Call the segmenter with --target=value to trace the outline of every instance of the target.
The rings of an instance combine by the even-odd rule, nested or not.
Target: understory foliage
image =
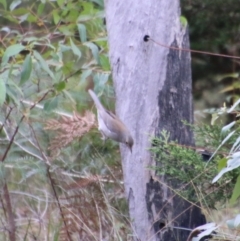
[[[103,102],[109,109],[113,108],[113,90],[111,86],[111,80],[105,24],[102,0],[76,1],[42,1],[24,0],[12,1],[0,0],[1,21],[0,32],[1,36],[0,55],[1,60],[0,71],[0,160],[1,205],[0,210],[0,240],[121,240],[130,233],[130,228],[125,199],[123,194],[122,175],[119,153],[116,143],[110,141],[102,142],[96,127],[96,120],[92,102],[86,90],[92,87],[100,96],[104,95]]]
[[[103,0],[50,0],[13,0],[0,0],[1,23],[0,28],[0,109],[0,191],[0,240],[71,240],[97,241],[102,240],[132,240],[131,229],[123,188],[121,167],[118,146],[113,142],[108,140],[103,143],[97,130],[93,104],[87,92],[90,87],[100,96],[105,96],[101,100],[108,109],[113,109],[113,90],[109,63]],[[153,151],[165,167],[164,173],[158,168],[159,174],[170,174],[184,182],[190,182],[186,190],[178,190],[187,198],[193,202],[198,201],[190,195],[194,191],[202,204],[215,206],[217,198],[222,202],[231,196],[235,179],[239,182],[238,170],[224,174],[217,183],[211,184],[211,180],[228,162],[228,145],[235,145],[238,134],[238,128],[223,146],[220,141],[227,137],[219,136],[219,128],[214,130],[204,125],[198,135],[205,147],[211,146],[213,151],[221,144],[221,149],[207,165],[193,149],[182,147],[168,141],[167,133],[163,133],[162,137],[154,141]],[[191,192],[186,191],[191,184]],[[205,170],[202,176],[200,170]]]
[[[169,140],[170,134],[163,130],[160,136],[152,139],[152,146],[151,151],[157,161],[157,165],[150,168],[155,170],[158,175],[167,177],[173,183],[178,183],[172,190],[173,195],[178,195],[194,205],[200,206],[209,217],[212,210],[215,209],[219,211],[224,208],[235,205],[239,203],[240,191],[240,160],[240,131],[238,118],[239,114],[239,107],[240,99],[230,108],[223,107],[212,113],[212,120],[211,124],[206,124],[190,125],[195,133],[196,141],[196,146],[187,146],[179,145],[177,141]],[[227,232],[225,226],[222,231],[220,225],[217,235],[214,235],[215,240],[240,240],[239,234],[240,226],[240,216],[238,207],[235,211],[234,216],[226,222],[226,217],[222,217],[222,220],[217,219],[217,225],[224,221],[229,229]],[[223,120],[226,120],[226,115],[234,115],[236,120],[226,125],[223,125]],[[210,224],[209,233],[211,233],[212,227]],[[196,240],[200,240],[199,236]]]
[[[223,138],[220,127],[216,125],[212,126],[203,124],[197,127],[192,126],[195,130],[199,139],[202,139],[201,149],[196,147],[178,145],[178,143],[169,140],[169,134],[165,131],[162,132],[160,138],[153,138],[153,146],[151,150],[159,163],[161,163],[154,168],[156,170],[158,175],[166,175],[171,180],[178,180],[182,185],[176,191],[187,200],[207,208],[215,208],[218,204],[225,205],[232,195],[232,191],[235,183],[240,172],[236,170],[226,175],[216,183],[212,183],[213,178],[218,174],[219,170],[226,164],[226,160],[228,145],[223,146],[220,152],[210,160],[211,156]]]
[[[240,34],[239,21],[240,23],[240,5],[234,0],[224,1],[226,0],[181,0],[181,5],[182,15],[187,19],[191,44],[191,49],[229,55],[239,58],[240,54],[239,38]],[[208,108],[220,108],[224,101],[229,105],[233,104],[240,96],[240,90],[239,73],[240,67],[238,59],[212,56],[202,54],[192,53],[193,94],[194,96],[196,109],[202,110]]]

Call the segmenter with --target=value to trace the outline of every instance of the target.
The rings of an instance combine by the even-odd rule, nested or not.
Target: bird
[[[89,89],[88,91],[90,95],[94,102],[97,109],[98,123],[98,130],[102,133],[103,139],[105,139],[109,138],[118,142],[123,143],[129,148],[132,153],[132,147],[134,143],[134,141],[130,133],[130,132],[126,126],[116,115],[109,111],[104,108],[99,99],[93,90]]]

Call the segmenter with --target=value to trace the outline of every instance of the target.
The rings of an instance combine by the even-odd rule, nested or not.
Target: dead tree
[[[149,136],[157,136],[164,128],[171,133],[171,139],[176,140],[181,144],[194,145],[193,132],[183,124],[182,119],[192,123],[193,118],[190,53],[162,47],[150,41],[144,43],[143,39],[146,34],[163,44],[170,46],[189,48],[189,41],[187,28],[181,25],[179,1],[169,1],[165,0],[153,1],[142,0],[138,1],[132,0],[125,1],[119,0],[106,0],[105,4],[106,10],[106,18],[109,42],[111,66],[116,94],[116,111],[119,117],[124,121],[131,131],[135,142],[132,153],[125,147],[121,146],[122,165],[124,176],[125,191],[129,206],[130,217],[133,221],[133,229],[135,233],[135,240],[148,241],[162,240],[166,241],[181,240],[187,240],[189,232],[175,229],[174,226],[193,228],[204,223],[205,219],[198,208],[176,196],[172,198],[173,194],[166,185],[158,183],[156,174],[147,167],[157,165],[148,149],[151,145]],[[162,183],[170,184],[167,177],[161,179]]]

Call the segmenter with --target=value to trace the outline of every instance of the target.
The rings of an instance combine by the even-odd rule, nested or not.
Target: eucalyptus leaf
[[[104,89],[104,87],[107,82],[109,78],[110,73],[97,73],[96,75],[95,73],[93,80],[94,78],[94,82],[96,89]]]
[[[58,6],[61,7],[62,7],[65,1],[66,0],[57,0]]]
[[[6,86],[4,81],[2,80],[4,79],[0,79],[0,106],[2,106],[5,101],[6,97]]]
[[[80,50],[75,44],[70,37],[70,41],[73,53],[78,56],[78,61],[80,59],[82,55]]]
[[[240,195],[240,175],[239,175],[235,184],[232,194],[230,201],[230,205],[231,204],[233,205],[239,197]]]
[[[14,87],[8,84],[6,87],[8,99],[9,97],[18,107],[20,103],[17,93],[16,95],[16,91],[14,91],[18,88],[13,88],[15,89],[11,88]]]
[[[12,12],[19,4],[21,4],[22,1],[20,0],[14,0],[10,5],[10,7],[9,7]]]
[[[240,153],[235,153],[235,156],[228,160],[227,165],[228,166],[224,168],[217,174],[219,175],[215,176],[212,182],[213,183],[217,182],[224,174],[237,168],[240,166],[240,158],[239,160]]]
[[[58,97],[54,97],[50,99],[45,102],[44,106],[44,110],[48,112],[55,110],[58,106]]]
[[[1,161],[0,164],[0,181],[5,179],[6,177],[7,171],[6,170],[5,163]]]
[[[100,55],[100,63],[103,69],[103,70],[107,71],[111,71],[109,70],[111,69],[109,60],[108,56],[104,55]]]
[[[220,159],[218,162],[218,170],[220,171],[224,168],[226,167],[227,163],[227,158],[223,157],[225,158]]]
[[[81,41],[82,42],[86,42],[87,38],[87,34],[86,27],[85,25],[80,23],[81,24],[76,25],[78,26],[78,30]]]
[[[0,2],[3,6],[6,11],[7,8],[7,1],[5,0],[0,0]]]
[[[55,8],[52,12],[52,14],[55,25],[57,25],[61,18],[62,17],[60,17],[58,12],[60,12],[56,9]]]
[[[47,4],[40,3],[38,6],[37,10],[37,14],[40,15],[42,14],[46,5]]]
[[[85,82],[87,77],[88,77],[92,74],[92,70],[90,69],[86,70],[84,70],[81,75],[79,84],[81,84]]]
[[[90,42],[85,42],[84,45],[91,49],[92,54],[97,63],[98,65],[99,63],[99,52],[98,48],[94,43]]]
[[[20,85],[24,84],[30,77],[32,70],[32,61],[31,56],[32,55],[28,54],[24,61],[22,68],[20,83]]]
[[[102,0],[89,0],[92,2],[96,3],[101,7],[103,8],[104,6],[104,1]]]
[[[58,83],[54,85],[54,86],[57,91],[61,91],[65,89],[66,85],[66,82],[64,81],[62,81]]]
[[[54,76],[52,72],[49,68],[48,65],[41,55],[36,51],[33,51],[33,53],[34,57],[38,60],[43,70],[44,70],[49,74],[52,79],[54,79]]]
[[[9,58],[19,53],[26,48],[24,47],[26,46],[24,46],[20,44],[14,44],[16,45],[12,45],[8,47],[4,53],[2,60],[2,66],[3,66],[8,62]]]

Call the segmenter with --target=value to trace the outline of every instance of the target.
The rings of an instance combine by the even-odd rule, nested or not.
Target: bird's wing
[[[112,132],[112,135],[113,139],[118,140],[120,138],[121,140],[121,136],[119,136],[119,129],[121,130],[120,133],[124,133],[129,132],[127,128],[121,120],[115,115],[109,111],[105,109],[99,100],[96,94],[90,88],[88,91],[92,98],[97,108],[99,114],[105,125],[108,129],[108,131]]]
[[[121,133],[124,132],[128,132],[128,130],[127,128],[121,120],[115,115],[111,112],[105,109],[99,113],[101,116],[105,124],[110,131],[114,133],[119,133],[119,129],[121,129]],[[105,111],[105,115],[104,113]]]

